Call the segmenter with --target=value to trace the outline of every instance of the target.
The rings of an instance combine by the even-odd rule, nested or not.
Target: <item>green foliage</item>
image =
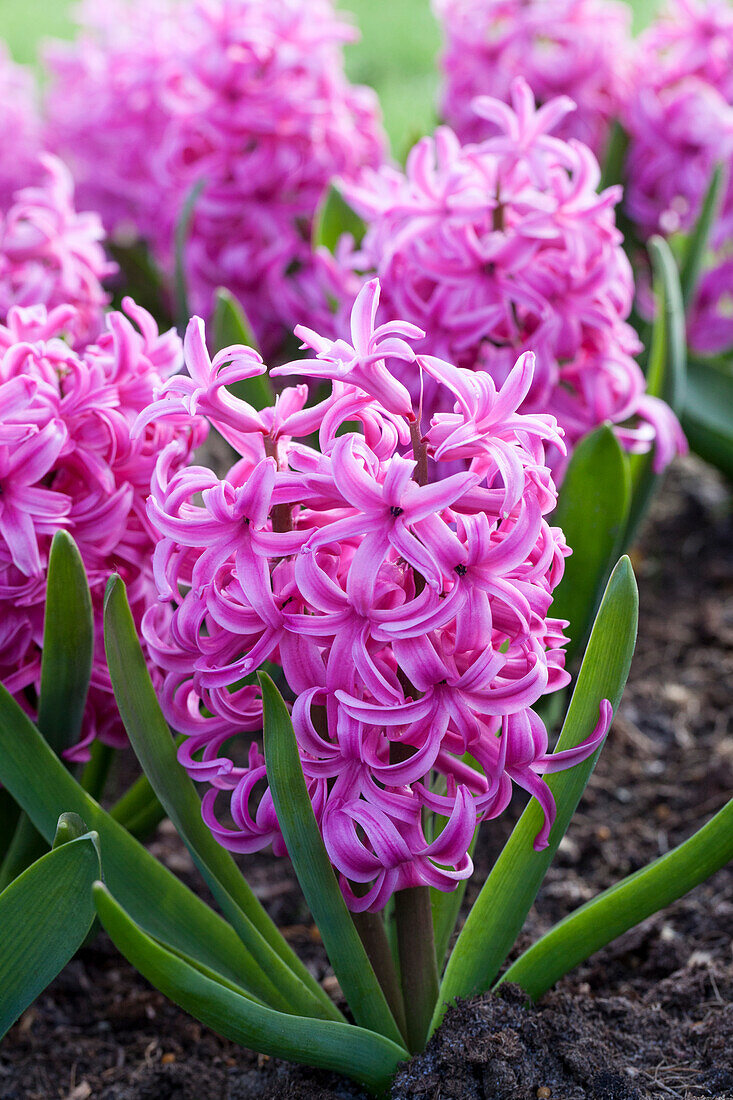
[[[248,971],[249,989],[261,999],[285,1011],[297,1011],[303,1014],[341,1018],[336,1008],[284,940],[245,881],[229,853],[218,844],[202,820],[200,803],[191,780],[177,761],[175,744],[158,704],[127,601],[123,582],[116,576],[109,583],[105,599],[105,642],[111,679],[122,718],[132,745],[153,788],[226,916],[246,947],[252,961]]]
[[[398,1064],[407,1055],[404,1050],[383,1036],[345,1023],[304,1018],[276,1012],[210,974],[190,960],[165,949],[139,928],[101,882],[93,890],[98,913],[107,932],[121,951],[153,985],[216,1032],[257,1051],[344,1073],[374,1092],[381,1092],[386,1088]]]
[[[711,228],[717,217],[722,199],[725,179],[722,167],[718,165],[714,172],[694,229],[685,242],[680,265],[680,281],[683,303],[685,308],[689,307],[696,291],[706,255]]]
[[[502,977],[502,981],[516,981],[535,1000],[566,973],[606,944],[698,885],[733,859],[733,798],[704,826],[685,842],[589,901],[560,922],[519,958]]]
[[[350,234],[356,246],[361,244],[367,227],[364,222],[343,197],[340,191],[335,185],[331,185],[321,201],[315,215],[312,236],[312,248],[325,247],[333,254],[339,241],[344,234]]]
[[[240,303],[225,287],[219,287],[215,295],[215,309],[213,321],[213,344],[216,354],[234,345],[244,345],[258,351],[258,344],[250,323]],[[276,398],[267,373],[232,383],[228,388],[235,397],[248,403],[258,410],[272,406]]]
[[[631,498],[629,461],[611,428],[605,424],[585,437],[575,449],[561,486],[552,522],[562,528],[572,553],[566,561],[563,578],[553,595],[552,615],[569,621],[570,642],[567,649],[569,663],[579,653],[586,639],[610,573],[622,547]]]
[[[259,677],[264,703],[264,749],[268,775],[274,806],[293,866],[341,986],[357,1023],[386,1035],[397,1043],[401,1043],[401,1036],[348,911],[322,839],[307,790],[291,720],[283,700],[272,681],[264,672]]]
[[[547,780],[557,804],[557,814],[546,849],[537,853],[531,845],[542,824],[542,812],[535,800],[530,801],[493,868],[469,914],[446,967],[433,1020],[433,1029],[439,1024],[449,1003],[456,997],[467,997],[490,988],[516,939],[559,844],[566,831],[600,753],[600,748],[591,758],[566,771],[550,775]],[[556,750],[561,751],[578,745],[589,736],[598,721],[600,700],[608,699],[616,712],[628,674],[635,643],[638,617],[638,596],[632,568],[627,558],[622,558],[611,576],[592,631]]]
[[[726,365],[700,360],[691,360],[688,366],[688,386],[682,425],[691,447],[700,456],[719,468],[728,478],[733,479],[733,362]]]
[[[0,895],[0,1038],[74,955],[85,939],[94,919],[94,910],[91,888],[101,871],[97,833],[87,832],[83,823],[73,815],[64,814],[59,819],[53,850],[41,857],[14,880]]]
[[[655,316],[646,368],[648,394],[664,401],[679,415],[685,403],[686,379],[686,340],[683,302],[678,270],[668,244],[663,238],[654,236],[647,242],[654,275]],[[631,545],[663,475],[655,473],[653,467],[654,451],[643,455],[632,455],[630,459],[632,498],[624,545]]]

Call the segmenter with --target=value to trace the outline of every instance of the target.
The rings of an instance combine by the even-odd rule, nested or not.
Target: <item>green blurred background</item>
[[[352,80],[373,85],[380,94],[387,126],[396,154],[402,155],[416,139],[434,126],[438,73],[435,61],[439,46],[438,30],[430,10],[429,0],[340,0],[340,7],[351,12],[361,31],[361,41],[347,48],[348,69]],[[75,0],[0,0],[0,38],[4,38],[17,61],[35,63],[39,43],[50,37],[72,37],[74,29],[69,13],[73,10]],[[635,28],[640,29],[648,22],[659,0],[629,0],[634,12]]]

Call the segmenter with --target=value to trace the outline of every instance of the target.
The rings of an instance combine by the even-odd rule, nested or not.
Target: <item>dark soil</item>
[[[640,638],[624,702],[590,785],[530,916],[517,951],[582,902],[686,838],[729,798],[733,777],[733,746],[729,737],[733,691],[733,525],[728,491],[712,471],[690,459],[674,469],[634,561],[641,587]],[[698,1097],[733,1098],[733,869],[728,868],[591,959],[530,1009],[516,988],[454,1006],[424,1053],[400,1070],[392,1099],[581,1100],[690,1100]],[[79,955],[11,1031],[0,1049],[0,1100],[332,1100],[364,1096],[345,1079],[269,1060],[222,1040],[173,1006],[136,975],[102,935]],[[258,856],[244,861],[250,882],[318,978],[333,988],[334,980],[287,863]],[[477,859],[477,882],[482,881],[522,807],[519,800],[505,817],[488,827]],[[197,882],[189,859],[170,829],[162,826],[153,844],[154,851],[191,884]]]

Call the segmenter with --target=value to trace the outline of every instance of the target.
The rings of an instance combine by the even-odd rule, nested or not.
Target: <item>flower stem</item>
[[[402,993],[382,917],[380,913],[364,912],[351,914],[356,928],[398,1027],[403,1036],[407,1038],[405,1011]]]
[[[397,891],[394,896],[398,947],[407,1029],[406,1037],[409,1050],[415,1054],[424,1048],[432,1016],[438,998],[438,978],[433,931],[430,892],[428,886],[417,886]]]

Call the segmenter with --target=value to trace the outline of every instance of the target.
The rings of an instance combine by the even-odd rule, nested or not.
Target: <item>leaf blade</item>
[[[733,859],[733,798],[716,815],[686,841],[590,900],[556,925],[512,964],[499,982],[512,981],[520,985],[532,999],[537,999],[565,974],[617,937],[688,892]]]
[[[94,887],[95,904],[101,921],[118,948],[153,985],[180,1006],[220,1034],[260,1052],[344,1073],[375,1091],[385,1089],[398,1064],[406,1055],[402,1049],[382,1036],[345,1023],[310,1019],[280,1013],[255,1002],[218,983],[156,943],[137,926],[101,882]]]
[[[82,559],[72,538],[66,531],[57,531],[53,539],[49,558],[41,672],[41,685],[38,713],[38,726],[51,747],[59,755],[79,739],[91,674],[94,646],[94,632],[92,602]]]
[[[7,690],[0,683],[0,781],[10,792],[49,844],[53,840],[58,816],[65,811],[77,813],[100,837],[104,879],[148,934],[191,956],[197,956],[212,969],[247,990],[253,960],[234,930],[158,861],[90,797],[69,773]]]
[[[362,243],[366,230],[366,224],[346,201],[341,192],[335,185],[331,183],[317,208],[313,224],[312,237],[312,246],[314,250],[319,247],[324,247],[333,254],[339,241],[344,234],[350,233],[357,248]]]
[[[69,961],[82,944],[92,924],[95,914],[91,893],[92,884],[101,872],[96,835],[88,833],[67,841],[41,857],[14,880],[0,895],[0,988],[0,1038]]]
[[[457,941],[446,968],[433,1021],[434,1029],[442,1018],[448,1003],[458,996],[469,996],[489,988],[513,945],[590,776],[601,749],[597,750],[590,759],[568,770],[548,776],[547,781],[556,800],[557,812],[548,847],[539,853],[532,850],[532,840],[542,824],[542,811],[531,799],[482,888]],[[622,558],[611,576],[593,628],[556,750],[560,751],[579,744],[596,725],[600,700],[607,698],[616,712],[631,664],[638,620],[638,596],[629,558]]]
[[[565,563],[564,575],[553,595],[552,613],[554,617],[568,620],[570,641],[566,651],[569,663],[585,642],[611,570],[619,555],[629,512],[631,493],[629,462],[610,426],[604,424],[581,440],[574,452],[563,480],[552,522],[562,529],[572,553]]]
[[[285,1009],[298,1007],[302,1014],[328,1015],[332,1018],[342,1018],[339,1012],[287,944],[260,904],[228,852],[217,843],[201,818],[201,804],[191,780],[178,762],[175,743],[158,703],[128,604],[124,584],[119,577],[112,577],[108,585],[104,603],[105,641],[111,680],[122,718],[133,748],[154,790],[227,918],[258,965],[256,993],[265,1000]]]
[[[401,1036],[345,903],[319,830],[308,794],[292,725],[286,706],[270,677],[260,671],[258,675],[262,691],[264,711],[264,751],[268,780],[278,820],[295,872],[319,930],[326,950],[357,1023],[401,1043]]]

